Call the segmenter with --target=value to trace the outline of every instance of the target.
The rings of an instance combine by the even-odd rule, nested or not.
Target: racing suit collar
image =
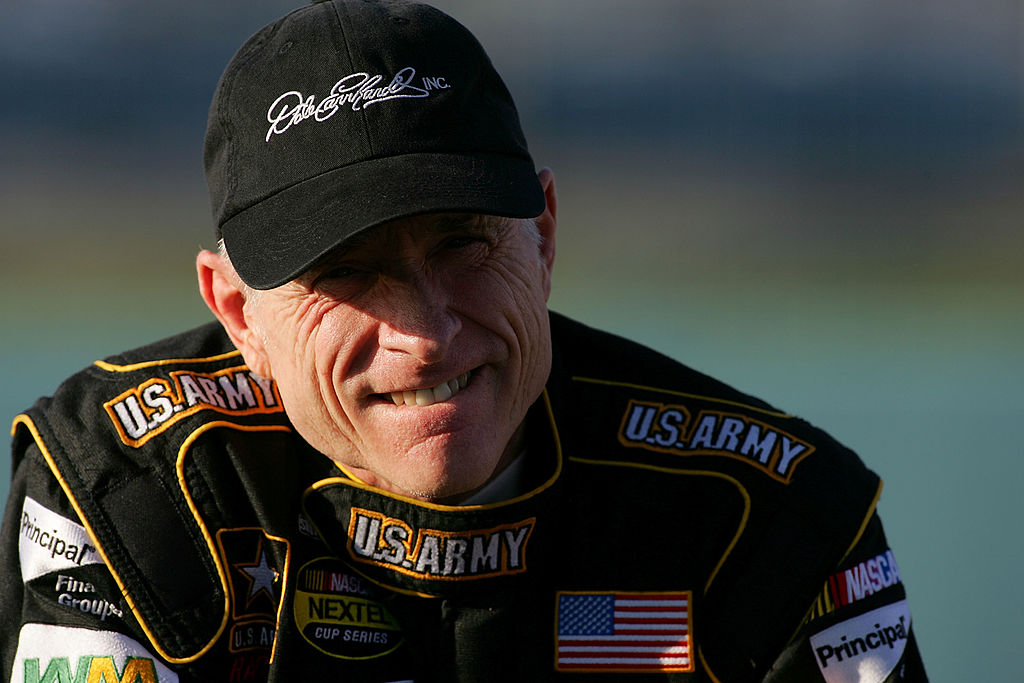
[[[328,548],[372,581],[400,591],[439,596],[471,591],[479,585],[494,591],[494,582],[513,582],[528,573],[533,548],[537,546],[537,528],[552,506],[562,467],[562,453],[550,397],[546,390],[531,409],[527,419],[527,452],[519,466],[530,485],[517,497],[486,504],[452,505],[433,504],[390,493],[344,476],[323,479],[308,489],[302,502],[304,510]]]

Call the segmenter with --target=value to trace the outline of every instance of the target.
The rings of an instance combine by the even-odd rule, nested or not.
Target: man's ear
[[[542,240],[541,247],[541,253],[546,265],[547,276],[545,284],[546,296],[550,296],[551,284],[551,276],[555,260],[556,248],[555,236],[557,225],[557,199],[553,172],[548,168],[542,168],[537,175],[546,198],[546,206],[544,212],[535,219]]]
[[[218,253],[203,249],[197,256],[196,265],[200,295],[218,320],[242,355],[250,369],[261,377],[272,378],[271,372],[262,336],[251,322],[251,311],[246,306],[246,296],[241,282],[230,263]]]

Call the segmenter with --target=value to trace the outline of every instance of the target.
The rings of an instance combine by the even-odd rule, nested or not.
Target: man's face
[[[541,392],[550,370],[551,356],[547,309],[553,251],[546,253],[533,225],[524,221],[465,215],[433,215],[392,222],[355,237],[295,281],[263,293],[245,305],[246,318],[263,342],[248,362],[276,379],[288,414],[298,431],[309,443],[368,482],[422,499],[443,500],[475,489],[486,482],[512,447],[527,410]]]

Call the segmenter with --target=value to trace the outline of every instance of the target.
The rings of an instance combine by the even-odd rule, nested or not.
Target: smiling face
[[[240,309],[245,330],[232,334],[253,371],[276,380],[286,409],[296,429],[311,445],[370,484],[425,500],[446,501],[477,489],[518,453],[524,416],[541,392],[550,370],[551,354],[547,309],[553,252],[553,223],[527,221],[464,215],[431,215],[388,223],[355,237],[292,282],[250,298]],[[228,328],[230,316],[218,315]]]

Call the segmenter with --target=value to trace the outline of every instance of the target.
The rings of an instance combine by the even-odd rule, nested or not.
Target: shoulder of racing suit
[[[258,509],[252,502],[259,487],[302,486],[303,468],[296,465],[296,442],[274,383],[251,373],[218,324],[212,323],[139,349],[98,361],[65,381],[51,397],[42,399],[14,421],[13,455],[15,466],[34,442],[89,532],[154,649],[171,662],[193,659],[219,637],[228,607],[226,574],[213,537],[219,528],[252,524],[268,527],[267,518],[296,520],[297,510],[283,509],[285,497],[268,496]],[[324,458],[309,458],[315,468]]]
[[[584,481],[605,470],[616,488],[608,494],[609,506],[624,511],[641,496],[661,497],[662,507],[678,506],[679,491],[699,500],[689,506],[692,515],[704,515],[680,531],[680,542],[686,542],[700,525],[721,526],[722,543],[702,588],[704,615],[714,615],[697,626],[705,665],[723,680],[743,679],[766,666],[793,637],[822,586],[823,578],[833,573],[862,537],[874,515],[882,483],[853,452],[810,424],[634,342],[589,328],[557,315],[552,318],[556,368],[549,389],[555,409],[567,467],[587,471],[576,478]],[[644,472],[644,488],[626,495],[628,481]],[[697,478],[705,483],[683,487],[680,482]]]

